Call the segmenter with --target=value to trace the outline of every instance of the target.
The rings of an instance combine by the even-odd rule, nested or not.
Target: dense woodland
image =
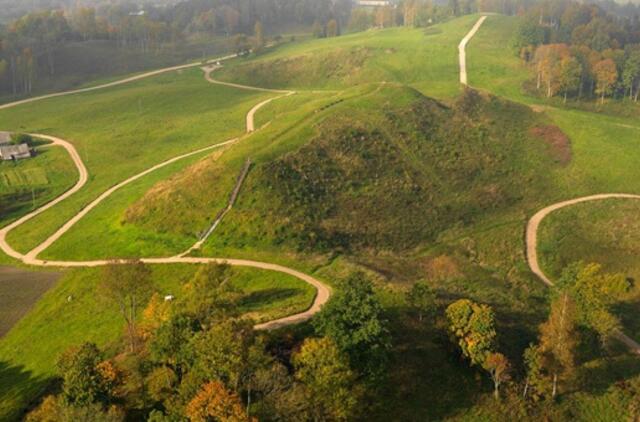
[[[517,51],[525,62],[530,63],[536,74],[535,89],[549,98],[560,94],[566,100],[569,96],[577,98],[598,97],[602,103],[607,96],[620,98],[625,96],[638,102],[640,87],[640,8],[632,5],[609,7],[607,12],[603,7],[573,2],[548,2],[532,7],[523,18],[517,32],[514,42]]]

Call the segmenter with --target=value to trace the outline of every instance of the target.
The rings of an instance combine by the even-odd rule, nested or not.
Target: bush
[[[24,143],[30,146],[32,146],[34,141],[33,137],[31,135],[22,133],[20,133],[12,135],[12,143],[16,145],[22,144]]]

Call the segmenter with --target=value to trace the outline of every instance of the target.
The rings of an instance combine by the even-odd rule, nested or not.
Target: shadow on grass
[[[27,410],[35,405],[41,394],[52,386],[53,379],[38,376],[34,377],[31,371],[26,370],[21,366],[15,366],[0,360],[0,421],[6,421],[21,420],[23,415]]]
[[[273,302],[280,301],[293,297],[299,294],[299,290],[291,288],[270,288],[253,292],[245,296],[240,302],[240,306],[250,308]]]

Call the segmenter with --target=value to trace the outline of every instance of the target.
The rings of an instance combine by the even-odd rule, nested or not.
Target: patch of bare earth
[[[539,126],[533,127],[530,131],[532,135],[544,141],[549,147],[553,158],[562,165],[566,165],[571,161],[572,155],[571,144],[570,140],[567,136],[561,129],[554,125],[546,125],[544,126]]]

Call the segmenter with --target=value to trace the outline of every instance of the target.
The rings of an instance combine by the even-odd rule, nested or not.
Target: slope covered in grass
[[[251,107],[269,94],[210,84],[204,80],[201,69],[192,69],[187,71],[170,73],[121,86],[88,93],[50,99],[0,111],[0,120],[7,130],[50,133],[72,142],[80,154],[90,173],[89,181],[82,191],[10,233],[9,241],[18,250],[24,252],[38,244],[91,200],[110,187],[126,178],[174,156],[227,140],[245,132],[245,115]]]
[[[544,119],[523,107],[469,91],[451,107],[447,107],[409,88],[387,84],[380,86],[367,96],[342,102],[315,124],[304,144],[276,156],[257,162],[250,174],[237,205],[211,241],[211,245],[283,245],[292,250],[327,251],[351,251],[370,248],[381,250],[407,250],[436,239],[439,233],[452,226],[470,224],[481,214],[497,212],[539,194],[553,185],[547,171],[558,167],[546,142],[530,133],[530,129],[543,123]],[[192,207],[191,214],[205,208],[207,185],[194,183],[187,176],[173,180],[174,184],[149,194],[131,210],[131,222],[166,232],[182,230],[166,222],[175,221],[173,204],[185,196],[202,198],[203,206]]]
[[[375,29],[333,38],[318,39],[296,44],[287,45],[251,60],[239,59],[229,63],[216,77],[241,83],[279,88],[315,89],[319,88],[342,89],[355,85],[386,81],[408,84],[431,96],[438,97],[451,97],[459,93],[457,45],[478,18],[474,15],[459,18],[426,29],[403,28]]]

